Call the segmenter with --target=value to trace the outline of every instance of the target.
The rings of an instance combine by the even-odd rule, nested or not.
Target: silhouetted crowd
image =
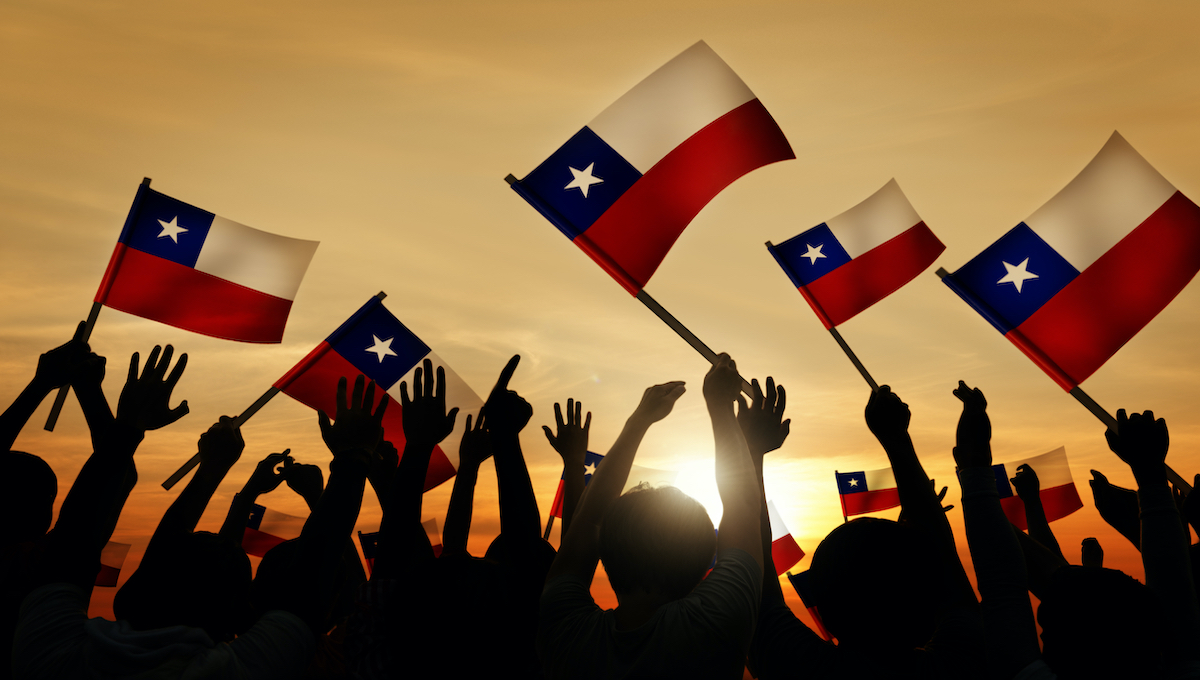
[[[963,403],[953,455],[962,489],[961,508],[980,597],[968,582],[940,496],[924,470],[908,433],[910,410],[886,385],[869,395],[865,418],[890,460],[902,506],[899,521],[860,517],[831,531],[814,552],[809,573],[813,603],[834,643],[811,631],[786,605],[771,557],[772,533],[763,491],[763,459],[789,436],[785,390],[771,379],[746,386],[731,358],[721,354],[702,384],[714,436],[716,480],[724,510],[717,531],[702,505],[673,487],[642,485],[623,493],[640,443],[651,426],[667,416],[686,387],[677,381],[649,387],[599,467],[584,484],[591,414],[571,399],[544,433],[563,460],[563,537],[557,553],[547,541],[519,439],[533,408],[509,386],[520,357],[509,360],[481,412],[467,418],[439,556],[421,523],[424,481],[434,448],[452,432],[458,409],[446,410],[444,371],[425,360],[395,405],[361,377],[337,385],[337,413],[318,415],[320,432],[332,455],[327,482],[320,468],[296,462],[286,451],[264,457],[238,494],[219,533],[195,531],[203,511],[245,447],[236,420],[223,417],[198,438],[199,467],[158,523],[138,568],[114,596],[115,621],[86,617],[102,554],[137,479],[135,452],[147,432],[178,421],[189,409],[169,404],[188,359],[168,346],[132,356],[114,413],[102,389],[106,360],[89,350],[81,324],[73,340],[40,356],[34,378],[0,418],[4,516],[10,518],[3,548],[3,672],[14,678],[741,678],[747,671],[757,678],[1200,678],[1200,621],[1188,526],[1200,527],[1200,494],[1186,495],[1167,481],[1167,425],[1151,413],[1119,414],[1107,444],[1131,468],[1138,489],[1120,489],[1098,473],[1091,484],[1099,514],[1142,552],[1146,584],[1103,566],[1103,552],[1094,538],[1083,541],[1081,567],[1069,563],[1046,522],[1035,469],[1019,469],[1013,483],[1025,505],[1028,533],[1015,529],[1003,512],[992,467],[991,428],[982,391],[960,382],[953,392]],[[47,394],[67,384],[74,390],[89,427],[93,449],[52,522],[58,478],[42,458],[10,448]],[[254,574],[241,542],[254,500],[286,482],[312,509],[299,537],[269,550]],[[499,489],[501,532],[481,558],[466,551],[479,466],[492,457]],[[368,483],[380,501],[383,522],[369,579],[350,539]],[[589,593],[601,560],[620,604],[602,611]],[[387,408],[402,408],[404,442],[385,442],[381,420]]]

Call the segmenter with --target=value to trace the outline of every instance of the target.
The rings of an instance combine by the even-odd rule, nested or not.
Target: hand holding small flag
[[[1117,428],[1106,430],[1106,436],[1110,449],[1129,465],[1140,487],[1165,483],[1166,479],[1165,459],[1169,446],[1169,433],[1164,419],[1160,418],[1155,420],[1153,412],[1148,410],[1141,414],[1135,413],[1129,417],[1123,408],[1117,411]]]
[[[34,379],[48,390],[60,388],[74,382],[80,378],[80,373],[85,371],[89,365],[96,365],[88,360],[95,356],[85,339],[86,323],[81,321],[76,328],[73,338],[68,342],[41,355],[39,359]],[[103,378],[103,358],[101,358],[100,371],[100,378]]]
[[[200,455],[201,469],[212,468],[219,470],[222,477],[238,461],[245,446],[243,438],[240,432],[240,428],[236,420],[228,416],[221,416],[205,433],[200,436],[197,449]]]
[[[885,384],[871,393],[865,411],[865,419],[869,429],[881,442],[907,437],[912,415],[907,404]]]

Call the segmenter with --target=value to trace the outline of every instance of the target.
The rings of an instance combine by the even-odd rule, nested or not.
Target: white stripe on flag
[[[897,488],[897,486],[892,469],[889,467],[883,469],[863,471],[868,491],[879,491],[885,489]]]
[[[893,178],[870,197],[843,213],[827,221],[827,225],[851,258],[855,258],[894,238],[922,221]]]
[[[1159,208],[1175,193],[1176,189],[1135,150],[1119,133],[1114,132],[1100,152],[1069,184],[1025,221],[1046,243],[1080,271],[1091,265]]]
[[[288,515],[265,507],[260,525],[257,530],[285,540],[300,537],[306,518]]]
[[[790,535],[790,532],[781,518],[773,501],[767,501],[767,505],[772,534],[772,542],[779,539]]]
[[[704,42],[700,41],[655,71],[614,102],[589,123],[588,127],[639,171],[645,173],[670,152],[697,132],[728,112],[754,99],[755,95],[726,63]]]
[[[668,485],[673,485],[679,473],[675,471],[663,470],[632,465],[630,473],[626,484],[622,491],[624,493],[644,482],[653,487]]]
[[[470,414],[476,417],[484,402],[447,363],[431,351],[387,391],[398,407],[400,403],[400,383],[406,383],[411,397],[414,385],[413,380],[416,369],[422,368],[425,357],[431,361],[435,372],[440,365],[445,371],[446,401],[447,412],[457,406],[460,410],[455,421],[454,430],[438,445],[457,471],[459,461],[459,448],[462,436],[465,430],[466,416]]]
[[[309,241],[276,235],[237,223],[219,216],[215,216],[195,265],[195,269],[251,289],[289,300],[294,300],[298,288],[318,245],[317,241]]]
[[[1027,464],[1034,469],[1039,481],[1039,485],[1042,490],[1074,483],[1065,452],[1065,447],[1060,447],[1054,450],[1044,454],[1021,460],[1004,463],[1004,468],[1010,479],[1016,475],[1017,467],[1023,464]]]

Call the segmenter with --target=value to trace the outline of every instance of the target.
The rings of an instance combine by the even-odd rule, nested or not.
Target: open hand
[[[790,420],[782,420],[786,403],[786,391],[782,385],[776,386],[773,377],[767,377],[765,393],[756,378],[752,382],[752,400],[748,406],[743,396],[739,393],[736,399],[738,405],[737,419],[751,454],[760,456],[780,448],[790,432]]]
[[[547,426],[543,426],[543,430],[550,444],[565,462],[577,462],[581,464],[585,459],[588,445],[590,426],[592,415],[589,410],[585,422],[582,417],[582,403],[569,398],[567,404],[567,417],[564,423],[561,405],[555,402],[555,411],[557,431],[557,435]]]
[[[322,411],[317,412],[323,439],[335,457],[353,451],[366,453],[365,463],[382,438],[383,430],[381,423],[390,398],[384,394],[375,412],[371,411],[376,385],[372,380],[364,389],[365,377],[360,374],[356,379],[352,393],[347,401],[347,378],[341,377],[337,385],[335,422],[331,423],[328,415]]]
[[[416,445],[431,448],[446,438],[453,430],[459,408],[454,408],[446,413],[446,383],[444,367],[438,366],[436,373],[436,382],[431,360],[425,359],[422,367],[417,368],[413,377],[413,397],[409,400],[407,384],[402,381],[400,388],[402,407],[401,413],[406,441]]]
[[[135,352],[131,358],[127,380],[118,401],[117,420],[141,431],[158,429],[177,421],[189,412],[186,399],[173,409],[169,407],[171,393],[187,365],[187,353],[181,354],[174,368],[168,376],[167,372],[173,353],[173,347],[167,344],[165,348],[154,347],[147,359],[140,377],[138,373],[139,354]]]
[[[469,466],[477,469],[493,453],[490,441],[490,436],[485,424],[484,412],[482,408],[472,426],[472,417],[469,413],[466,418],[465,430],[460,444],[459,451],[460,466]]]

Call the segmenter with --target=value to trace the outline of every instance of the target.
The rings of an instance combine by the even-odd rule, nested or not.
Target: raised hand
[[[760,456],[780,448],[790,432],[790,419],[782,420],[786,403],[786,391],[782,385],[776,387],[773,377],[767,377],[766,382],[766,392],[763,391],[757,379],[752,380],[753,396],[749,406],[739,392],[737,399],[738,406],[737,419],[750,451],[752,455]]]
[[[460,467],[465,466],[477,468],[493,454],[489,433],[486,428],[483,409],[472,426],[472,416],[468,414],[466,420],[466,427],[459,448]]]
[[[489,431],[496,434],[516,435],[524,428],[532,415],[532,407],[516,392],[507,388],[520,360],[520,355],[514,355],[503,369],[485,404]]]
[[[1103,568],[1104,552],[1098,540],[1093,537],[1083,538],[1081,545],[1081,552],[1082,566],[1086,567]]]
[[[1140,486],[1145,482],[1165,481],[1166,477],[1164,461],[1169,447],[1169,433],[1164,419],[1155,419],[1152,411],[1147,410],[1142,414],[1135,413],[1128,417],[1124,408],[1117,411],[1117,429],[1110,429],[1105,432],[1110,449],[1129,465]]]
[[[382,419],[390,400],[385,393],[375,412],[371,411],[376,385],[372,380],[364,389],[365,377],[360,374],[356,379],[352,393],[347,401],[347,381],[345,377],[340,378],[337,389],[335,421],[331,423],[328,415],[322,411],[317,412],[323,439],[335,457],[353,451],[365,452],[365,463],[383,436]]]
[[[1094,479],[1088,481],[1093,495],[1094,504],[1102,519],[1130,541],[1136,548],[1140,549],[1141,541],[1138,497],[1136,491],[1111,484],[1104,474],[1096,470],[1091,470]]]
[[[320,467],[308,464],[293,463],[284,468],[283,475],[288,487],[303,498],[311,510],[315,507],[324,489],[324,480],[322,471]]]
[[[739,397],[741,386],[741,379],[736,367],[736,362],[726,353],[721,353],[712,365],[703,382],[702,393],[707,401],[712,405],[723,404],[731,404]]]
[[[952,452],[957,465],[961,468],[974,467],[990,467],[992,463],[990,446],[991,430],[991,423],[986,411],[987,403],[981,390],[967,386],[965,382],[960,380],[959,385],[952,393],[964,403],[957,430],[957,443]]]
[[[906,436],[911,419],[911,413],[909,407],[891,389],[889,385],[883,385],[871,393],[864,414],[869,430],[880,440],[888,440]]]
[[[258,463],[254,471],[243,488],[243,493],[250,495],[258,496],[275,490],[285,480],[287,469],[295,462],[290,455],[290,448],[278,453],[271,453]]]
[[[569,398],[567,404],[567,417],[564,423],[561,405],[555,402],[555,412],[557,431],[557,435],[547,426],[543,426],[543,430],[550,444],[565,462],[582,462],[586,455],[588,445],[590,426],[592,415],[589,410],[585,422],[582,417],[582,403]]]
[[[84,340],[85,322],[81,321],[77,326],[73,338],[68,342],[45,353],[40,356],[34,378],[49,390],[62,387],[79,379],[81,372],[94,379],[96,365],[93,361],[89,367],[89,358],[98,356],[91,353],[88,343]],[[103,379],[103,357],[98,357],[100,361],[99,366],[99,378]]]
[[[238,425],[234,419],[228,416],[221,416],[217,423],[213,424],[199,439],[198,448],[202,466],[211,467],[227,470],[233,466],[240,457],[245,445]]]
[[[665,418],[671,411],[675,403],[686,391],[685,383],[681,381],[674,381],[653,386],[646,389],[638,406],[630,419],[639,419],[647,424],[657,422]],[[738,377],[738,387],[740,390],[740,377]],[[732,375],[737,376],[736,368]],[[732,394],[729,401],[732,402]]]
[[[1018,497],[1027,503],[1032,499],[1039,499],[1040,487],[1040,482],[1034,469],[1027,464],[1023,464],[1017,468],[1014,478],[1010,480],[1016,490]]]
[[[167,344],[164,349],[156,345],[148,357],[140,377],[138,373],[139,355],[136,351],[131,358],[127,380],[119,399],[116,419],[121,422],[141,431],[158,429],[177,421],[189,412],[186,399],[173,409],[169,407],[171,393],[187,365],[187,353],[181,354],[174,368],[167,375],[167,370],[173,354],[173,346]]]
[[[369,461],[368,479],[381,501],[385,498],[396,473],[400,457],[398,452],[393,443],[385,439],[379,443]]]
[[[418,367],[413,376],[413,395],[411,401],[408,396],[407,384],[402,382],[400,388],[404,432],[407,442],[431,448],[439,443],[453,431],[458,408],[453,409],[447,414],[445,402],[445,372],[443,367],[439,366],[436,373],[436,383],[431,360],[425,359],[422,367]]]

